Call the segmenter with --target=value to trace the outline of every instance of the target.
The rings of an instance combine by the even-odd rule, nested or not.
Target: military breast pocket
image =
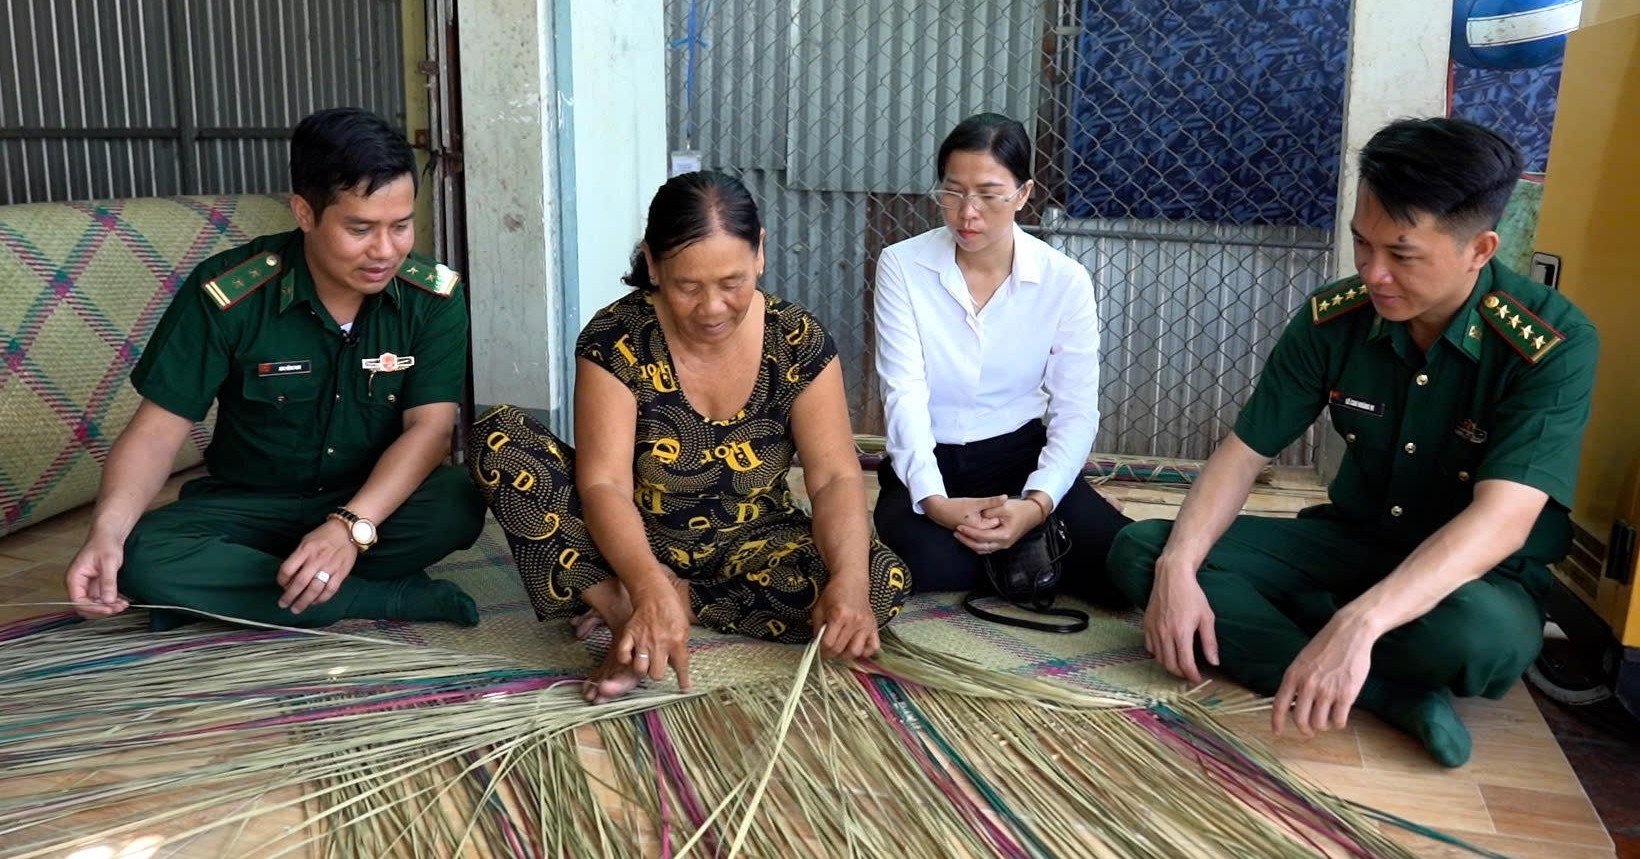
[[[402,392],[406,376],[406,372],[375,372],[363,371],[356,385],[358,401],[372,407],[395,412],[402,411]]]
[[[1389,437],[1392,429],[1386,416],[1366,413],[1334,404],[1329,407],[1329,415],[1335,428],[1351,450],[1374,451],[1387,449],[1392,443]]]
[[[285,362],[270,371],[267,363],[246,367],[242,387],[242,396],[247,405],[270,416],[286,415],[309,407],[318,395],[318,381],[310,370],[298,372],[291,370],[280,372],[278,367],[293,367],[310,362]]]

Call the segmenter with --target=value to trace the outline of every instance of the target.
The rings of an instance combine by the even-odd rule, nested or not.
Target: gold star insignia
[[[1531,340],[1534,329],[1529,323],[1525,327],[1520,330],[1522,337],[1527,340]]]
[[[1545,336],[1540,335],[1535,338],[1533,342],[1536,348],[1543,349],[1547,342]]]
[[[406,273],[412,275],[418,274],[420,270],[418,266],[413,265],[406,269]]]
[[[1500,304],[1497,309],[1496,312],[1500,319],[1507,320],[1510,314],[1510,308],[1505,304]]]
[[[1357,287],[1351,286],[1346,293],[1346,297],[1349,299],[1354,299],[1358,294]]]
[[[1467,332],[1467,336],[1470,338],[1480,338],[1480,331],[1478,325],[1469,325]]]
[[[1508,319],[1511,328],[1519,329],[1520,316],[1517,314],[1512,316]]]

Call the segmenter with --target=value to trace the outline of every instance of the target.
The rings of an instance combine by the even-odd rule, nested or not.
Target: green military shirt
[[[361,485],[383,452],[401,434],[404,410],[431,403],[459,402],[466,376],[468,316],[453,272],[413,254],[384,291],[365,300],[347,336],[319,300],[303,251],[303,234],[299,231],[259,238],[202,262],[180,288],[133,369],[132,382],[142,397],[188,420],[202,421],[214,399],[219,405],[215,433],[204,455],[213,477],[250,487],[299,492],[319,492]]]
[[[1588,418],[1598,347],[1596,331],[1589,319],[1564,296],[1493,261],[1482,271],[1469,298],[1427,353],[1419,351],[1406,324],[1378,318],[1358,277],[1339,281],[1314,293],[1285,329],[1234,429],[1238,437],[1259,453],[1273,457],[1306,430],[1325,407],[1347,447],[1322,515],[1370,526],[1391,544],[1411,549],[1469,505],[1476,481],[1498,478],[1541,489],[1550,498],[1522,553],[1548,564],[1569,551],[1569,509],[1573,501],[1583,431]]]

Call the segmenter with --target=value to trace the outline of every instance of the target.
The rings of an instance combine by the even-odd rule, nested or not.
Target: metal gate
[[[987,109],[1014,116],[1035,134],[1038,193],[1023,219],[1037,234],[1089,267],[1099,295],[1103,327],[1101,452],[1203,458],[1227,431],[1292,307],[1328,277],[1349,5],[1322,0],[1267,4],[1235,0],[836,0],[669,1],[669,133],[674,149],[698,151],[704,165],[742,176],[763,208],[770,236],[767,288],[813,309],[839,342],[857,431],[881,432],[882,418],[872,359],[871,287],[874,260],[883,247],[941,224],[938,211],[924,194],[935,182],[934,155],[940,140],[960,118]],[[1314,463],[1313,431],[1281,457],[1286,464]]]

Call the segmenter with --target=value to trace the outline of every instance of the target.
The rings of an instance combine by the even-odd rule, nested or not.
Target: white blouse
[[[1079,263],[1015,226],[1013,271],[993,296],[978,312],[956,262],[954,237],[944,226],[886,248],[878,260],[875,289],[876,367],[883,391],[887,428],[887,449],[896,473],[909,488],[915,511],[922,513],[922,499],[947,493],[933,453],[935,444],[964,444],[1006,434],[1039,417],[1047,424],[1047,443],[1022,491],[1041,490],[1057,505],[1084,467],[1098,427],[1099,337],[1095,297],[1088,271]]]

